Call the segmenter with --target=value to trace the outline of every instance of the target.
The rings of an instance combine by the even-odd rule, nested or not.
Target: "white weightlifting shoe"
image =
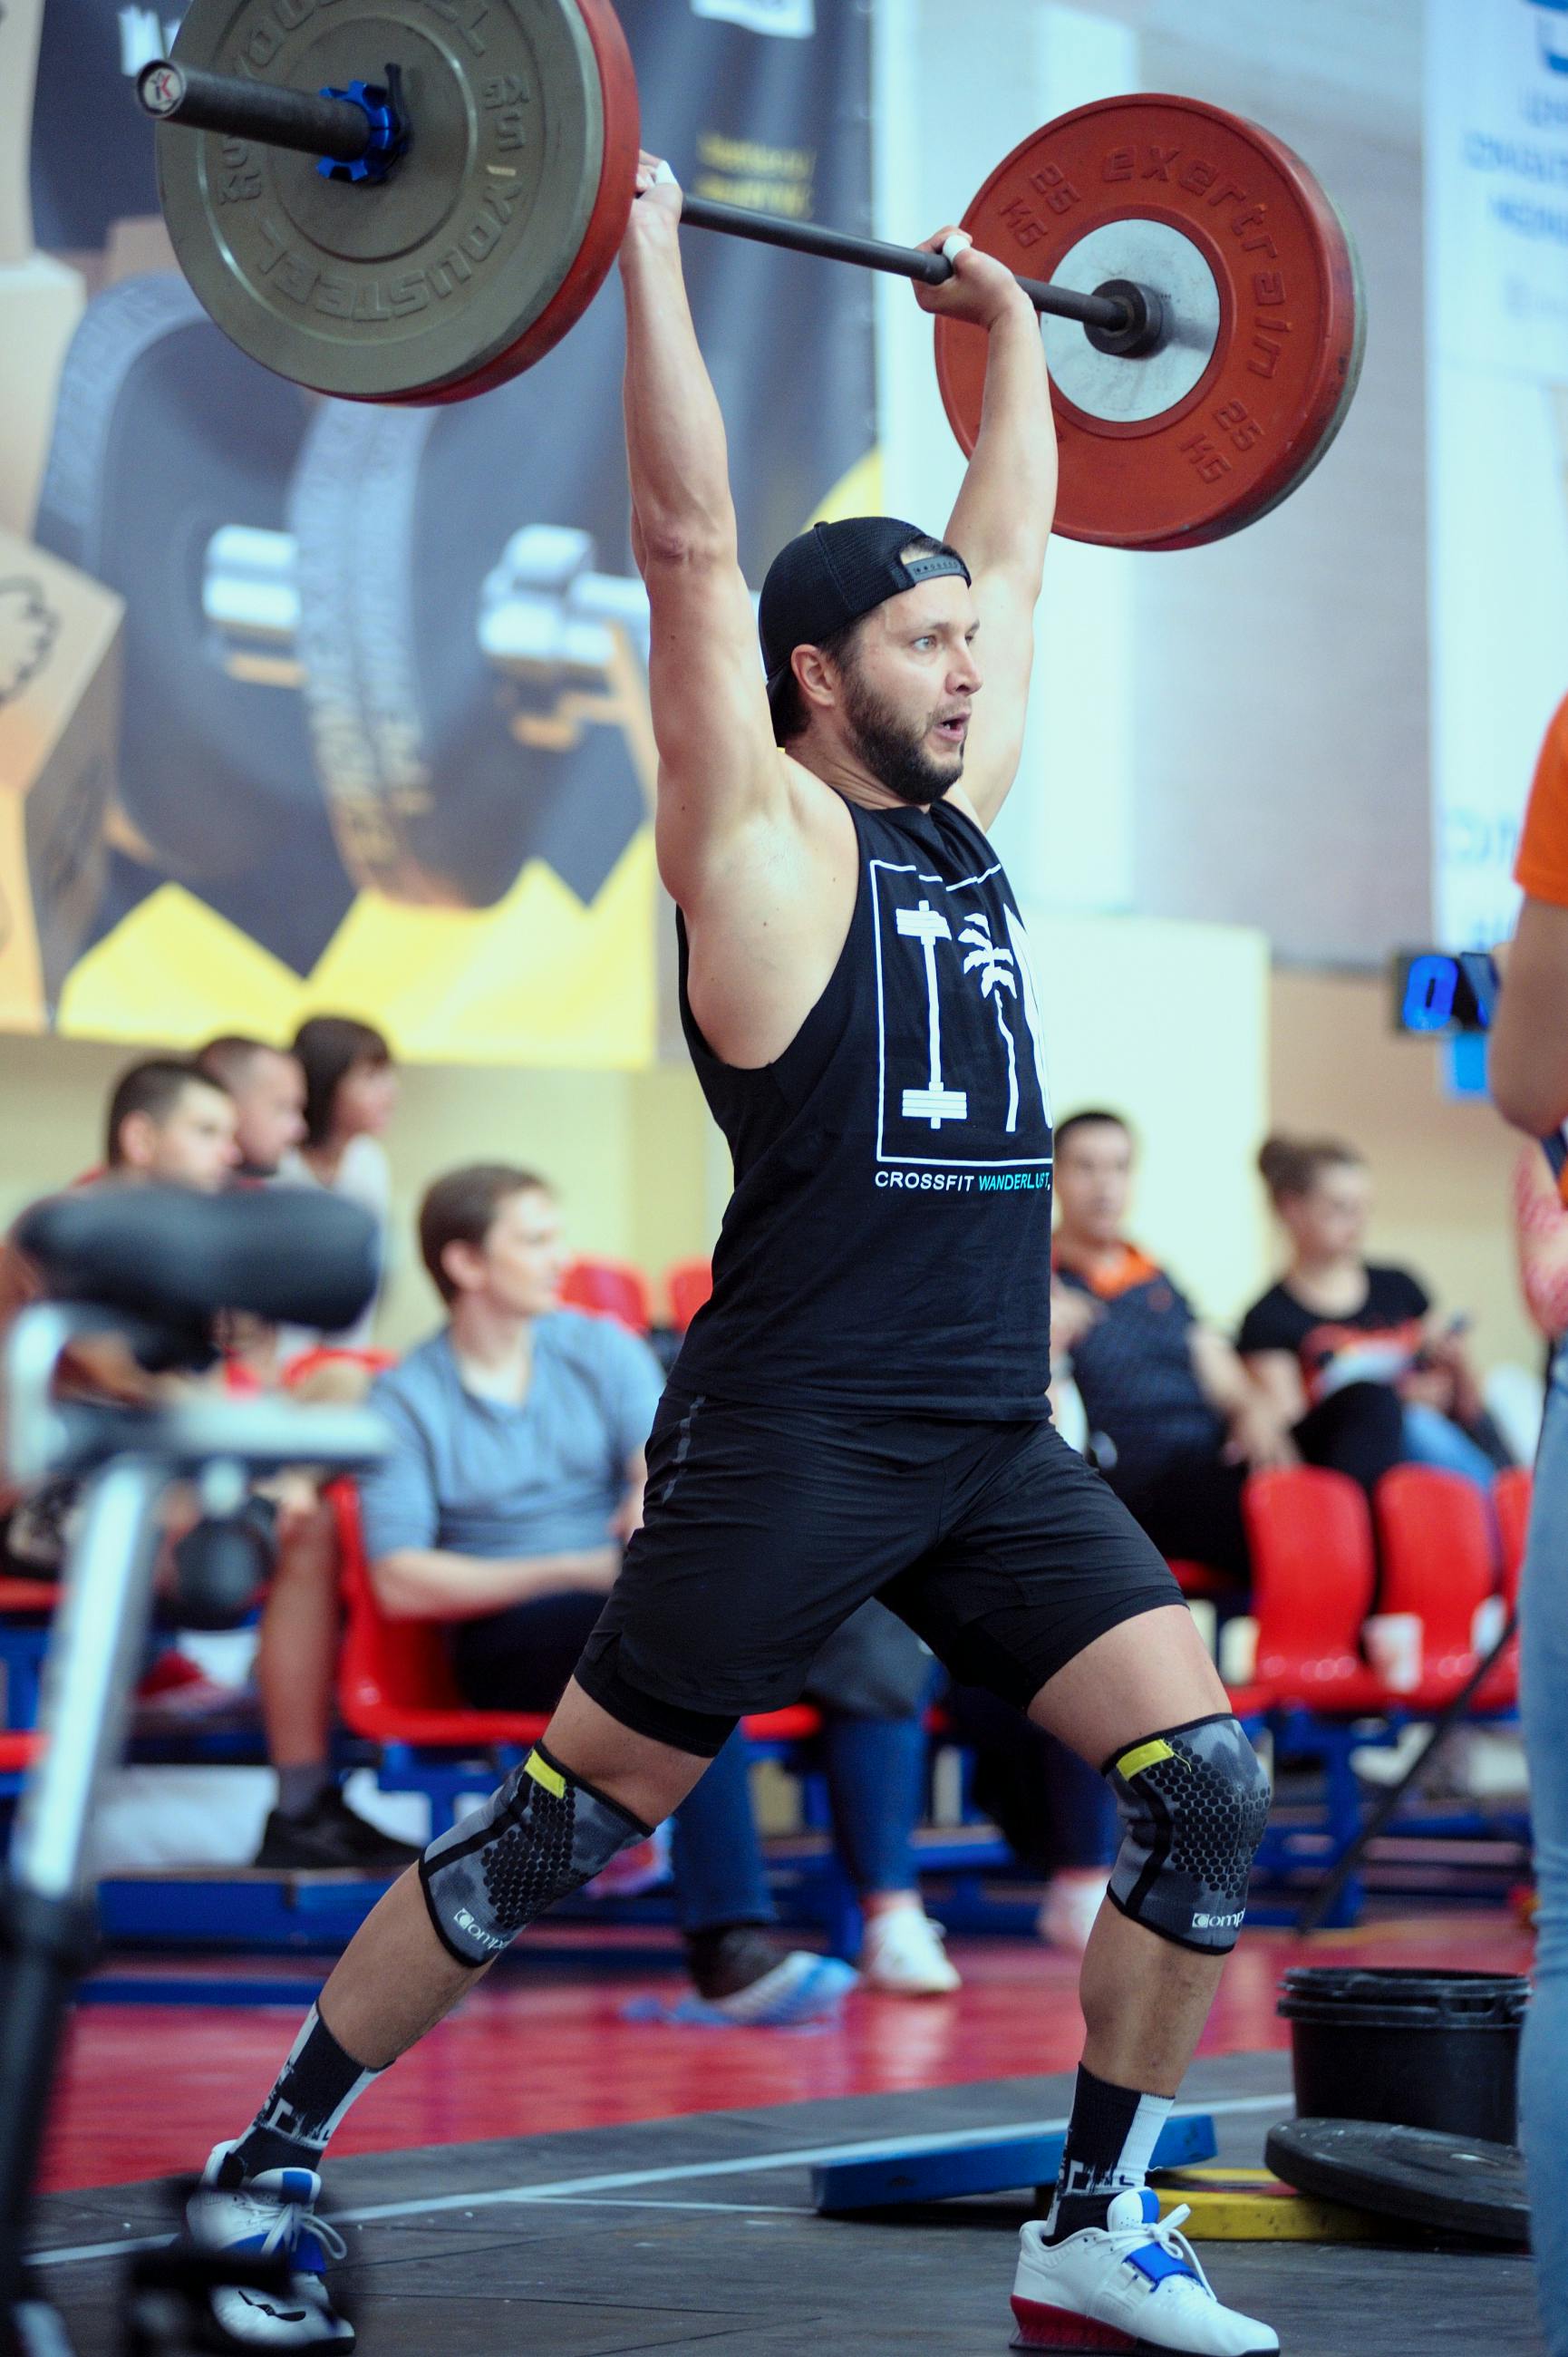
[[[961,1986],[961,1975],[944,1951],[942,1927],[927,1916],[919,1904],[910,1903],[874,1914],[866,1920],[860,1968],[865,1986],[886,1993],[916,1996],[950,1994]]]
[[[285,2256],[292,2273],[287,2298],[238,2287],[217,2287],[209,2295],[215,2319],[236,2344],[262,2349],[353,2349],[356,2337],[352,2325],[332,2309],[324,2279],[326,2260],[346,2258],[346,2244],[334,2228],[314,2213],[321,2190],[319,2176],[306,2169],[288,2167],[261,2172],[231,2189],[219,2183],[222,2163],[234,2147],[224,2142],[214,2148],[187,2210],[188,2233],[197,2247],[238,2255]]]
[[[1013,2348],[1069,2352],[1179,2352],[1193,2357],[1275,2357],[1280,2343],[1272,2328],[1219,2304],[1191,2246],[1177,2229],[1189,2212],[1184,2204],[1160,2223],[1158,2197],[1149,2189],[1129,2190],[1111,2201],[1105,2229],[1086,2229],[1050,2245],[1043,2222],[1025,2225],[1012,2301],[1015,2323]]]

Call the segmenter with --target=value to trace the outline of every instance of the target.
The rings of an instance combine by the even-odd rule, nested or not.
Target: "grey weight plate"
[[[321,392],[360,399],[417,398],[472,375],[515,344],[562,286],[580,250],[599,196],[604,145],[603,92],[597,59],[575,0],[357,0],[327,8],[319,0],[196,0],[173,47],[177,61],[312,91],[382,80],[388,64],[399,66],[413,134],[408,154],[381,183],[325,178],[310,156],[164,124],[155,134],[163,208],[182,268],[210,315],[242,348],[279,373]]]

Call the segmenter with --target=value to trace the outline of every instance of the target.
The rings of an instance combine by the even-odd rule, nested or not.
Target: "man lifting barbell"
[[[1123,1844],[1081,1975],[1088,2038],[1051,2215],[1025,2228],[1013,2302],[1020,2347],[1155,2347],[1245,2357],[1278,2348],[1271,2330],[1219,2305],[1176,2222],[1162,2223],[1144,2175],[1239,1930],[1269,1788],[1164,1563],[1104,1484],[1055,1434],[1047,1413],[1051,1134],[1037,987],[1015,898],[984,835],[1014,781],[1058,475],[1048,384],[1034,310],[1008,271],[950,230],[927,242],[952,268],[921,303],[985,339],[983,405],[966,480],[942,540],[888,517],[820,525],[780,553],[762,590],[763,683],[736,545],[723,425],[685,303],[675,183],[645,155],[620,259],[628,321],[625,393],[636,556],[650,588],[660,865],[681,912],[682,1014],[700,1081],[734,1153],[736,1183],[715,1258],[714,1297],[693,1323],[650,1437],[646,1523],[547,1736],[486,1805],[440,1837],[382,1900],[335,1970],[252,2127],[213,2153],[191,2220],[199,2240],[292,2249],[295,2306],[217,2294],[227,2329],[252,2346],[349,2346],[320,2277],[316,2164],[356,2094],[461,1997],[518,1933],[674,1808],[744,1714],[791,1701],[818,1647],[867,1596],[881,1595],[963,1679],[985,1683],[1105,1770],[1123,1820]]]

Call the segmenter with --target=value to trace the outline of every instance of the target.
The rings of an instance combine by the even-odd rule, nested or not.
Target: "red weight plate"
[[[987,179],[963,219],[977,244],[1025,276],[1048,280],[1087,238],[1118,225],[1146,248],[1174,254],[1209,307],[1213,350],[1192,382],[1151,416],[1136,415],[1137,399],[1106,398],[1122,415],[1099,414],[1052,385],[1061,460],[1056,530],[1072,538],[1122,547],[1173,550],[1217,540],[1253,521],[1294,490],[1325,451],[1347,410],[1360,367],[1364,319],[1354,250],[1337,210],[1305,165],[1267,130],[1197,101],[1163,95],[1136,95],[1098,102],[1069,113],[1021,144]],[[949,419],[966,453],[978,439],[987,344],[983,330],[940,316],[936,323],[937,371]],[[1105,359],[1100,372],[1160,369],[1160,355],[1149,361]],[[1116,237],[1098,237],[1086,253],[1114,252]]]
[[[510,380],[535,363],[569,332],[596,295],[613,264],[625,233],[634,192],[640,142],[639,102],[634,67],[612,0],[575,0],[598,64],[603,90],[603,149],[597,197],[579,251],[557,293],[517,342],[477,371],[433,392],[402,398],[401,405],[436,405],[471,398]]]

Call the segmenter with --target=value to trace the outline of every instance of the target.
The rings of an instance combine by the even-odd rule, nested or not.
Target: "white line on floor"
[[[621,2197],[565,2194],[549,2197],[544,2206],[583,2206],[633,2210],[673,2211],[714,2213],[735,2217],[765,2214],[797,2217],[812,2214],[805,2205],[771,2205],[742,2201],[731,2203],[657,2200]]]
[[[571,2195],[613,2192],[650,2185],[755,2174],[846,2161],[865,2161],[1061,2132],[1069,2122],[1063,2117],[908,2136],[893,2136],[832,2146],[768,2151],[725,2159],[611,2173],[524,2186],[420,2198],[328,2212],[338,2226],[515,2204],[542,2203]],[[1293,2110],[1294,2099],[1288,2090],[1266,2094],[1193,2100],[1175,2108],[1175,2119],[1202,2115],[1220,2116]],[[161,2247],[175,2239],[168,2234],[36,2252],[31,2262],[36,2266],[61,2266]]]

